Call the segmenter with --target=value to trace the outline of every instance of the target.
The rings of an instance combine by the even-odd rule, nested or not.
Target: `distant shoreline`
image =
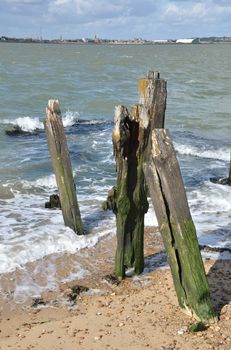
[[[16,38],[12,37],[2,36],[0,39],[0,43],[27,43],[32,44],[30,43],[37,44],[59,44],[63,45],[67,44],[88,45],[149,45],[170,45],[177,44],[175,45],[186,44],[208,44],[227,43],[231,43],[231,37],[207,37],[184,39],[150,40],[145,40],[140,38],[120,40],[121,39],[112,39],[114,40],[106,39],[93,38],[71,39],[54,39],[50,40],[46,39],[20,38]]]

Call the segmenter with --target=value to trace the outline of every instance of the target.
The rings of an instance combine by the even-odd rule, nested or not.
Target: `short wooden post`
[[[169,133],[166,129],[153,129],[151,136],[151,152],[150,157],[146,158],[144,166],[145,179],[147,183],[158,221],[159,226],[164,242],[168,258],[172,273],[179,304],[184,310],[200,320],[205,321],[215,318],[211,304],[209,288],[200,252],[195,229],[188,206],[186,195],[178,163]]]
[[[58,100],[49,100],[46,112],[46,117],[44,122],[48,143],[49,150],[51,155],[53,168],[56,178],[60,199],[62,212],[65,225],[71,228],[79,235],[84,233],[77,199],[75,186],[70,158],[66,138],[62,121],[60,108]]]

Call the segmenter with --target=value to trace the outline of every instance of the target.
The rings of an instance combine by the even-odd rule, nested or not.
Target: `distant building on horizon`
[[[165,44],[169,43],[169,40],[165,39],[157,39],[153,40],[153,43],[160,44]]]
[[[187,44],[198,43],[199,39],[197,38],[186,38],[182,39],[177,39],[176,42],[178,44]]]

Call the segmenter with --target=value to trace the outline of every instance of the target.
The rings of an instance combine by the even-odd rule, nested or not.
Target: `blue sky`
[[[121,39],[139,37],[147,39],[187,38],[201,36],[231,36],[231,0],[206,0],[202,1],[172,0],[96,0],[0,0],[0,35],[37,38],[41,36],[50,39],[61,37],[75,39],[73,38],[92,37],[95,35],[102,38],[117,38]]]

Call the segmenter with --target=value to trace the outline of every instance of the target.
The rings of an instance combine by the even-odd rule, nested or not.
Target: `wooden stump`
[[[117,229],[117,246],[115,262],[115,272],[118,279],[123,279],[125,276],[126,269],[134,268],[135,273],[139,274],[143,271],[144,265],[143,240],[144,232],[144,215],[148,209],[148,205],[144,185],[144,177],[142,167],[142,153],[139,144],[139,123],[135,115],[129,114],[126,108],[118,105],[115,109],[115,125],[112,136],[113,141],[114,153],[116,159],[117,181],[116,187],[111,191],[107,202],[109,207],[112,208],[116,215]]]
[[[60,108],[58,100],[48,100],[47,114],[44,122],[48,143],[49,150],[51,155],[53,168],[56,178],[64,221],[65,225],[71,228],[79,235],[84,233],[77,199],[75,186],[70,158],[66,138],[62,121]]]
[[[45,203],[45,208],[53,209],[56,208],[61,209],[61,205],[59,195],[55,194],[49,196],[49,201]]]
[[[151,136],[151,145],[152,145],[150,157],[145,159],[144,168],[145,176],[163,239],[172,273],[175,287],[179,303],[182,309],[183,309],[200,320],[207,321],[214,318],[214,314],[212,308],[209,289],[203,263],[200,252],[195,229],[188,206],[186,195],[178,163],[172,143],[168,131],[164,129],[153,129]]]

